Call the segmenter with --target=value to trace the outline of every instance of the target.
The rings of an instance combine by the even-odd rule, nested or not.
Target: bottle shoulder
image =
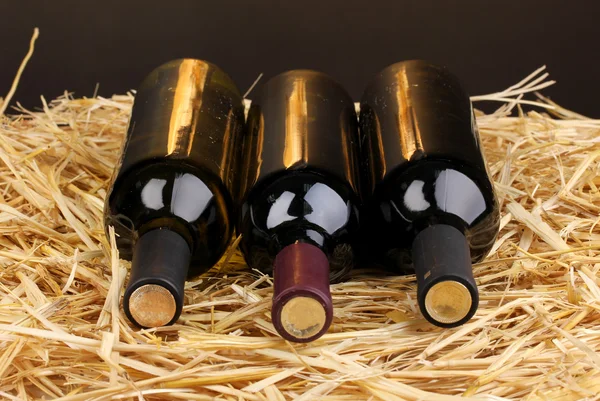
[[[416,161],[410,162],[390,172],[375,190],[373,200],[377,203],[386,203],[397,213],[401,215],[408,221],[415,221],[424,215],[437,214],[450,214],[458,217],[463,221],[466,228],[473,226],[490,214],[497,213],[497,203],[492,185],[485,171],[480,171],[471,166],[454,160],[437,158],[426,158]]]
[[[474,262],[484,257],[492,246],[498,233],[500,218],[498,205],[491,183],[484,171],[480,172],[460,163],[450,160],[430,159],[411,163],[389,173],[383,181],[376,188],[368,203],[363,221],[368,226],[365,230],[365,240],[384,253],[389,251],[404,253],[410,249],[415,234],[432,224],[447,224],[460,230],[467,238]]]
[[[358,208],[358,196],[350,186],[337,179],[317,171],[289,171],[284,174],[274,175],[258,183],[258,185],[251,189],[242,203],[242,219],[250,212],[254,224],[268,230],[276,228],[288,222],[297,222],[301,220],[317,224],[328,234],[332,234],[346,224],[354,209]]]
[[[194,259],[199,259],[198,252],[211,253],[210,259],[217,259],[232,233],[232,217],[233,209],[231,197],[218,177],[188,164],[171,161],[157,161],[150,164],[135,166],[122,174],[114,183],[107,198],[105,206],[105,227],[113,226],[119,236],[118,246],[126,259],[131,251],[131,247],[138,237],[144,233],[157,228],[168,228],[177,232],[186,239],[194,251]],[[205,250],[214,246],[214,252]]]
[[[354,263],[354,246],[359,230],[359,215],[358,196],[349,185],[313,171],[297,171],[272,177],[251,190],[242,204],[238,221],[239,231],[242,235],[241,248],[249,265],[267,272],[271,272],[274,256],[286,246],[300,242],[312,244],[323,250],[329,259],[332,280],[336,280],[345,275]]]

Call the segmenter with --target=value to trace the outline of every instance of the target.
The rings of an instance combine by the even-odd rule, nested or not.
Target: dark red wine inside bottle
[[[249,265],[266,273],[274,275],[274,294],[271,320],[279,334],[290,341],[307,342],[317,339],[326,332],[332,322],[333,308],[329,285],[331,281],[339,280],[352,268],[354,261],[354,244],[358,234],[359,185],[357,147],[358,143],[357,118],[352,100],[342,87],[325,74],[306,70],[295,70],[278,75],[265,84],[260,93],[253,97],[247,120],[247,131],[244,142],[245,184],[242,194],[239,230],[242,235],[241,248]]]
[[[113,226],[117,235],[117,244],[121,257],[132,261],[130,278],[124,295],[124,310],[130,320],[143,328],[172,324],[181,314],[184,298],[184,286],[186,278],[201,274],[214,265],[225,251],[230,241],[234,224],[232,191],[238,186],[236,161],[243,131],[244,112],[241,94],[232,81],[221,69],[207,62],[191,59],[181,59],[164,64],[149,74],[137,91],[121,159],[116,168],[112,186],[107,197],[105,209],[105,227]]]
[[[376,75],[363,94],[360,109],[360,127],[365,139],[361,160],[368,184],[364,186],[368,205],[365,211],[364,240],[367,245],[367,255],[371,258],[381,256],[380,261],[395,269],[414,269],[417,278],[419,307],[426,319],[437,326],[450,327],[461,325],[472,317],[478,306],[478,290],[473,276],[472,265],[486,256],[496,239],[499,227],[499,210],[482,152],[477,126],[469,97],[455,77],[445,68],[422,61],[409,61],[391,65]]]

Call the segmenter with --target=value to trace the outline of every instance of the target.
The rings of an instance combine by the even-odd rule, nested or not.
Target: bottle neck
[[[463,233],[452,226],[443,224],[434,224],[420,231],[415,237],[412,247],[412,258],[417,279],[417,295],[420,308],[422,313],[426,319],[435,325],[442,327],[453,327],[461,325],[470,319],[476,311],[478,304],[478,291],[473,275],[469,245]]]
[[[273,324],[282,337],[295,342],[308,342],[316,339],[326,332],[333,318],[333,306],[330,292],[329,271],[329,263],[326,255],[316,246],[306,243],[295,243],[284,248],[277,254],[274,265],[274,289],[272,313]]]
[[[174,323],[180,315],[182,310],[184,297],[184,287],[191,259],[191,251],[187,242],[180,234],[165,228],[145,232],[137,241],[134,247],[130,276],[124,297],[124,309],[126,314],[131,321],[142,327],[154,327],[168,325]]]

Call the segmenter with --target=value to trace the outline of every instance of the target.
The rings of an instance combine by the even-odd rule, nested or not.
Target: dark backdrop
[[[51,99],[67,89],[79,96],[91,96],[98,82],[100,95],[107,96],[135,88],[144,75],[160,63],[179,57],[196,57],[214,62],[230,74],[244,92],[262,71],[267,78],[286,69],[311,68],[325,71],[338,79],[357,99],[371,75],[389,64],[403,59],[422,58],[445,64],[461,78],[472,95],[504,89],[545,63],[558,84],[544,92],[563,105],[589,116],[600,117],[600,108],[598,103],[600,46],[600,1],[507,0],[501,1],[398,0],[380,1],[371,0],[227,1],[148,0],[144,1],[54,1],[0,0],[1,32],[0,95],[5,94],[26,51],[33,28],[39,26],[41,33],[34,55],[23,76],[15,99],[29,107],[40,107],[39,94]]]

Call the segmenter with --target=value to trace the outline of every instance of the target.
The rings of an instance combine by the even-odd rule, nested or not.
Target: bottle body
[[[105,227],[113,226],[117,235],[117,244],[122,258],[132,261],[132,273],[124,300],[125,310],[131,320],[143,326],[148,326],[131,316],[128,306],[130,297],[142,283],[164,286],[172,293],[178,310],[172,318],[178,318],[183,300],[183,279],[205,272],[217,262],[229,244],[233,228],[233,192],[237,185],[236,168],[243,125],[243,108],[241,95],[229,77],[214,65],[200,60],[184,59],[166,63],[150,73],[137,91],[120,162],[117,166],[105,208]],[[149,243],[153,247],[162,247],[160,239],[140,241],[144,237],[163,230],[164,243],[185,253],[185,243],[189,254],[181,260],[169,262],[168,258],[147,259],[148,250],[143,251],[136,248],[139,244]],[[168,276],[177,277],[177,282],[166,283]]]
[[[454,278],[462,283],[469,292],[470,306],[462,318],[449,323],[437,321],[425,309],[425,295],[420,296],[421,309],[427,319],[436,324],[447,327],[463,323],[475,312],[478,297],[470,263],[478,261],[487,255],[497,236],[499,224],[499,211],[480,145],[479,136],[470,100],[454,76],[445,69],[422,61],[410,61],[392,65],[378,74],[365,91],[361,100],[360,126],[365,137],[363,168],[368,184],[364,193],[369,199],[366,211],[364,236],[368,255],[379,256],[384,265],[410,272],[414,267],[421,292],[437,283],[427,283],[428,278],[443,281],[450,278],[452,269],[456,272]],[[452,253],[450,249],[466,249],[459,256],[455,255],[454,262],[441,260]],[[423,261],[429,257],[426,253],[438,251],[441,255],[435,261]],[[433,226],[443,227],[426,233],[419,237],[422,232]],[[417,245],[415,238],[428,241],[427,245]],[[449,243],[441,244],[449,238],[453,238]]]
[[[315,333],[306,331],[298,337],[279,327],[278,331],[285,337],[294,341],[309,341],[318,337],[326,330],[332,317],[329,281],[342,278],[352,267],[354,262],[354,247],[358,232],[359,189],[357,148],[358,138],[356,117],[352,100],[341,87],[326,75],[313,71],[299,70],[281,74],[268,82],[253,100],[248,116],[247,129],[244,144],[245,176],[241,199],[241,210],[238,225],[242,238],[240,245],[249,266],[275,276],[274,325],[278,326],[278,314],[287,301],[302,294],[322,304],[325,315],[315,307],[321,323]],[[308,301],[288,310],[290,317],[303,305],[309,310],[312,302]],[[293,277],[299,278],[296,283],[287,279]],[[278,296],[291,298],[279,301]],[[302,280],[311,277],[308,283]]]

